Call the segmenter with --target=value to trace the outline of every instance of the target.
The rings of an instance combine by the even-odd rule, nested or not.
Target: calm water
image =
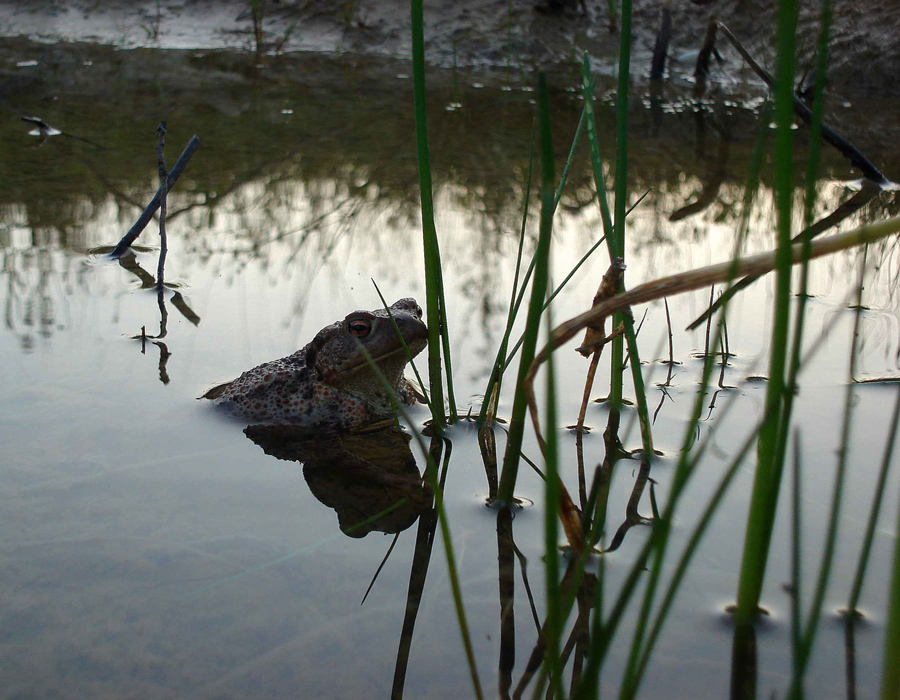
[[[356,309],[378,307],[373,278],[389,300],[424,294],[408,65],[305,56],[255,71],[241,55],[56,48],[6,41],[3,48],[0,184],[0,307],[0,500],[0,685],[3,698],[138,698],[387,697],[403,677],[406,697],[461,698],[471,694],[440,540],[428,555],[428,510],[421,520],[408,477],[414,468],[402,438],[386,447],[398,478],[367,489],[291,449],[260,445],[195,396],[257,363],[292,353],[324,326]],[[430,112],[437,204],[458,400],[476,410],[505,321],[528,159],[532,96],[522,85],[500,90],[502,76],[433,74]],[[629,285],[729,257],[758,122],[753,110],[722,94],[696,112],[680,94],[635,100],[629,187],[632,201],[653,188],[629,219]],[[731,628],[723,611],[734,597],[752,468],[746,465],[705,540],[655,653],[642,697],[725,697],[730,673]],[[860,262],[856,251],[813,264],[807,338],[828,334],[806,371],[795,414],[803,440],[806,597],[818,563],[834,470],[853,316],[847,306]],[[483,506],[489,487],[473,429],[455,427],[444,492],[482,684],[496,694],[500,640],[496,513]],[[764,279],[738,298],[729,315],[730,363],[700,429],[715,445],[691,484],[674,531],[673,551],[679,551],[734,451],[759,416],[766,384],[746,380],[765,371],[772,282]],[[844,697],[843,628],[835,611],[846,604],[896,387],[886,384],[858,385],[838,558],[808,683],[810,698]],[[665,311],[661,303],[648,305],[640,340],[660,456],[651,473],[664,500],[698,377],[706,333],[680,330],[706,307],[708,291],[671,300],[676,368],[667,388]],[[91,250],[117,242],[155,191],[155,124],[169,120],[168,163],[196,132],[203,144],[170,197],[165,334],[154,343],[162,319],[152,284],[157,251],[142,248],[130,270]],[[899,269],[893,242],[869,250],[862,321],[861,378],[897,374],[900,339],[895,286]],[[539,617],[544,617],[541,479],[523,467],[517,492],[536,503],[515,518],[516,567],[513,683],[518,681],[537,636],[521,573],[527,574]],[[790,679],[787,487],[763,597],[771,616],[760,626],[760,697],[783,694]],[[883,615],[900,480],[891,475],[862,603],[869,617],[856,638],[859,696],[872,697],[880,674]],[[559,281],[602,232],[583,148],[561,203],[554,240],[554,277]],[[394,487],[413,501],[380,529],[402,533],[363,605],[359,604],[394,537],[352,528]],[[575,276],[552,310],[559,321],[587,308],[606,265],[603,250]],[[575,423],[587,364],[567,346],[558,355],[560,420]],[[565,74],[554,81],[556,151],[567,151],[581,109]],[[850,170],[828,154],[818,186],[822,216],[850,197]],[[650,529],[636,525],[608,558],[607,590],[615,591]],[[622,461],[613,474],[610,527],[625,521],[639,463]],[[767,167],[752,218],[749,250],[769,249],[773,217]],[[616,689],[631,638],[628,622],[603,671],[604,692]],[[589,469],[602,459],[605,410],[593,404],[586,446]],[[897,196],[882,195],[842,227],[898,210]],[[41,141],[18,116],[35,114],[65,134]],[[574,436],[562,431],[565,481],[575,494]],[[409,590],[422,591],[412,636],[403,628]],[[628,449],[640,446],[633,414],[626,409],[621,438]],[[612,154],[613,114],[606,108],[599,116],[606,154]],[[892,156],[863,137],[859,145],[885,165]],[[603,362],[593,394],[603,396],[609,367]],[[152,248],[159,240],[151,225],[139,242]],[[500,414],[509,415],[511,396],[503,395]],[[637,510],[650,515],[647,493]]]

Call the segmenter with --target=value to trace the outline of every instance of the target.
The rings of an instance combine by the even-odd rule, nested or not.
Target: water
[[[292,353],[324,326],[354,309],[377,307],[374,278],[389,301],[424,294],[409,79],[405,64],[303,56],[256,71],[240,53],[119,52],[86,46],[64,48],[5,42],[4,92],[7,115],[35,115],[64,133],[41,140],[14,118],[0,124],[1,255],[0,412],[0,574],[5,599],[0,617],[2,697],[387,697],[402,677],[405,697],[460,698],[471,693],[439,534],[429,557],[413,507],[382,528],[405,527],[363,605],[359,605],[393,537],[351,529],[372,496],[357,482],[269,455],[197,395],[257,363]],[[432,155],[457,393],[463,412],[477,408],[506,316],[528,156],[532,94],[522,86],[506,91],[484,74],[461,81],[458,110],[448,74],[429,75]],[[634,108],[630,200],[653,188],[629,219],[629,285],[729,257],[757,126],[754,111],[728,98],[697,112],[679,97]],[[729,683],[731,631],[724,609],[734,598],[752,470],[745,464],[688,574],[643,686],[643,697],[724,697]],[[796,411],[803,447],[806,600],[815,577],[830,497],[846,379],[857,252],[813,264],[807,337],[827,336],[805,372]],[[500,629],[495,512],[483,506],[489,489],[473,429],[453,427],[446,502],[479,672],[491,697],[497,688]],[[687,493],[673,532],[672,551],[679,552],[731,456],[759,416],[766,384],[747,379],[765,372],[772,281],[762,279],[736,301],[729,316],[730,366],[699,430],[714,445]],[[838,557],[808,682],[810,697],[843,697],[843,629],[835,612],[846,604],[896,389],[887,383],[858,385]],[[708,291],[670,300],[677,367],[665,392],[666,324],[662,302],[648,305],[640,340],[659,457],[651,473],[663,502],[699,375],[705,333],[680,330],[706,307]],[[155,190],[155,128],[168,119],[168,163],[195,132],[203,144],[170,196],[165,334],[155,292],[144,284],[156,269],[156,232],[148,228],[131,270],[95,252],[118,241]],[[858,373],[864,378],[898,374],[897,260],[892,242],[869,249]],[[788,492],[785,487],[763,599],[770,615],[760,627],[760,697],[783,693],[790,678]],[[877,688],[898,483],[891,475],[863,598],[867,621],[857,632],[857,675],[861,698]],[[554,278],[559,281],[602,232],[583,148],[561,203],[554,240]],[[512,525],[540,618],[543,613],[542,481],[523,465],[517,491],[537,505],[521,510]],[[585,310],[606,267],[602,250],[579,272],[552,308],[557,322]],[[575,423],[587,364],[567,346],[557,354],[561,424]],[[516,558],[513,682],[517,683],[537,636]],[[828,153],[819,185],[819,216],[849,198],[852,173]],[[636,524],[608,559],[607,591],[616,592],[650,529]],[[609,518],[613,530],[624,520],[639,463],[623,461],[614,473]],[[566,153],[581,107],[573,93],[554,93],[556,152]],[[768,250],[774,218],[766,168],[747,249]],[[605,408],[592,404],[585,444],[589,471],[602,459]],[[630,641],[630,617],[603,671],[604,692],[616,689]],[[842,227],[897,211],[897,196],[883,195]],[[562,430],[563,470],[570,492],[577,495],[573,435]],[[403,632],[408,590],[417,590],[428,565],[412,636]],[[625,409],[621,438],[628,449],[640,446],[633,410]],[[598,114],[605,153],[612,154],[612,112]],[[592,395],[604,395],[608,367],[604,361]],[[410,650],[404,673],[394,671],[403,648]],[[862,136],[861,149],[892,162]],[[499,414],[509,415],[511,396],[504,393]],[[637,512],[651,515],[646,492]],[[33,56],[38,66],[8,67]]]

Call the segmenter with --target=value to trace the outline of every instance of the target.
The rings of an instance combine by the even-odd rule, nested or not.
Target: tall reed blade
[[[522,252],[522,245],[528,211],[529,196],[526,191],[525,207],[520,235],[520,245],[512,296],[511,307],[503,340],[487,387],[495,386],[493,397],[496,399],[496,388],[501,377],[521,347],[524,336],[520,336],[512,350],[507,353],[508,341],[528,284],[534,271],[536,260],[533,256],[521,283],[516,293],[520,261]],[[583,110],[553,201],[553,213],[559,204],[586,120],[586,111]],[[545,309],[599,245],[602,240],[594,244],[547,299],[544,304]],[[528,181],[530,189],[532,164],[530,155],[529,160]],[[484,407],[479,417],[479,423],[483,423],[486,412]],[[485,391],[485,397],[490,396],[491,392]]]
[[[622,201],[621,219],[623,224],[614,230],[607,199],[607,190],[603,173],[593,102],[593,82],[588,56],[585,52],[583,59],[583,93],[588,126],[588,137],[592,167],[610,259],[624,258],[624,222],[629,212],[624,210],[625,193],[619,191],[620,182],[625,182],[627,164],[617,160],[624,148],[627,156],[627,123],[623,126],[617,125],[617,133],[621,144],[617,151],[616,195],[617,217],[620,213],[618,202]],[[628,313],[613,315],[613,328],[617,328],[619,322],[623,323],[625,340],[631,361],[630,365],[644,453],[647,458],[651,458],[654,452],[650,419],[643,379],[638,344],[633,320]],[[623,357],[620,349],[620,361],[612,360],[614,368],[619,367],[618,376],[614,370],[609,403],[616,407],[616,391],[621,400]],[[621,337],[613,339],[612,354],[615,358],[616,342],[621,346]],[[627,109],[624,114],[620,113],[617,118],[627,119]],[[624,291],[624,285],[620,285],[620,291]],[[627,107],[627,94],[624,98]]]
[[[434,460],[434,450],[428,448],[406,409],[394,393],[394,389],[389,383],[374,360],[363,345],[357,341],[359,351],[366,361],[373,374],[391,399],[392,408],[404,418],[410,426],[414,438],[426,461],[425,478],[434,496],[434,508],[438,515],[438,522],[444,547],[451,592],[456,612],[458,625],[473,686],[473,693],[478,700],[482,700],[483,696],[474,652],[465,611],[459,576],[459,572],[453,547],[453,541],[444,501],[443,481],[439,481],[437,466]],[[435,435],[433,443],[440,440],[444,454],[444,474],[449,463],[451,442],[445,438]]]
[[[621,29],[619,49],[618,76],[616,99],[616,163],[614,236],[609,240],[611,257],[625,259],[625,227],[627,196],[628,122],[631,46],[632,0],[621,0]],[[611,354],[611,380],[609,399],[611,411],[619,411],[623,396],[624,353],[624,337],[619,337],[612,341]],[[616,314],[613,318],[613,328],[622,321],[622,314]],[[639,363],[637,358],[632,358],[633,365]]]
[[[447,325],[439,248],[434,219],[433,195],[428,139],[425,95],[423,13],[422,0],[411,0],[414,109],[415,115],[417,154],[422,216],[426,290],[426,304],[428,320],[428,359],[432,417],[436,426],[441,429],[447,422],[443,413],[443,396],[441,350],[443,338],[445,351],[449,346],[447,339]],[[449,353],[446,353],[448,396],[451,420],[455,420],[457,413],[452,388]]]
[[[559,578],[558,523],[557,505],[560,499],[560,488],[557,459],[556,391],[553,362],[552,357],[547,364],[546,424],[545,430],[546,440],[545,454],[546,468],[545,491],[545,567],[547,606],[547,620],[545,632],[547,643],[547,666],[551,684],[557,697],[561,699],[565,697],[562,680],[562,665],[560,661],[560,639],[563,621]],[[547,315],[548,331],[552,329],[549,311]]]
[[[801,676],[802,634],[801,626],[802,586],[802,529],[801,490],[802,456],[800,432],[797,428],[794,433],[794,452],[791,493],[792,499],[791,507],[792,515],[791,556],[791,628],[792,672],[795,679]]]
[[[890,584],[882,668],[881,700],[900,700],[900,537],[895,537],[895,543],[892,574]],[[898,521],[897,528],[900,532],[900,510],[898,510]]]
[[[883,500],[883,496],[890,466],[894,451],[898,426],[900,422],[900,385],[898,385],[898,391],[878,478],[876,485],[862,546],[848,604],[848,615],[851,619],[856,611],[862,591],[864,580],[878,519]]]
[[[524,383],[534,358],[540,326],[540,320],[547,291],[549,272],[549,257],[554,207],[554,193],[555,167],[553,154],[549,99],[546,77],[540,72],[538,83],[538,103],[542,169],[542,203],[540,229],[535,259],[535,269],[526,323],[525,334],[521,352],[518,376],[498,492],[500,502],[508,505],[512,503],[524,430],[527,399]],[[549,503],[547,507],[555,507]]]
[[[769,363],[769,380],[765,405],[766,422],[760,434],[757,452],[758,461],[753,486],[737,596],[736,621],[736,640],[748,636],[748,629],[756,617],[768,556],[782,469],[776,458],[784,397],[789,324],[790,284],[790,254],[792,187],[793,66],[798,10],[797,0],[783,0],[780,7],[778,29],[777,84],[775,92],[775,190],[778,238],[773,329]]]
[[[825,541],[819,575],[813,595],[810,611],[799,647],[795,667],[795,673],[788,696],[794,700],[801,700],[803,696],[803,678],[812,650],[824,600],[837,542],[837,535],[849,447],[854,400],[854,382],[859,344],[859,337],[863,286],[866,258],[864,249],[860,264],[860,270],[857,285],[856,310],[850,352],[850,363],[843,412],[840,446],[838,450],[838,461]]]
[[[622,686],[621,697],[626,698],[636,695],[657,639],[674,602],[675,596],[702,537],[731,483],[736,471],[759,433],[755,430],[732,462],[694,531],[662,598],[653,624],[638,658],[637,651],[640,647],[642,634],[635,633],[632,655]],[[703,456],[705,443],[688,456],[694,446],[693,437],[699,423],[703,401],[713,368],[714,354],[706,353],[699,387],[696,394],[694,411],[686,429],[677,474],[690,474]],[[733,249],[732,265],[736,265],[748,234],[753,192],[757,190],[768,122],[768,111],[763,109],[762,118],[763,124],[754,151],[746,184],[741,219]],[[653,591],[665,561],[659,553],[652,569],[639,619],[647,619],[654,603]],[[708,342],[714,347],[720,343],[725,331],[724,310],[728,303],[727,295],[720,322],[716,326],[714,338]],[[667,503],[666,512],[656,520],[662,525],[658,552],[662,552],[666,545],[665,533],[668,514],[673,512]],[[725,294],[731,289],[736,272],[731,272]],[[670,499],[675,499],[681,491],[673,488]],[[682,460],[688,460],[682,473]]]
[[[485,391],[482,407],[477,421],[479,426],[484,425],[488,418],[493,419],[502,383],[502,376],[507,360],[507,352],[509,340],[518,310],[517,294],[530,201],[533,169],[536,122],[533,121],[526,181],[524,192],[524,199],[523,212],[516,258],[516,263],[506,327]]]

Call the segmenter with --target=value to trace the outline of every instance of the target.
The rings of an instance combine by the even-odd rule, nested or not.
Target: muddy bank
[[[454,2],[425,2],[427,57],[434,66],[504,66],[517,75],[542,65],[571,63],[582,51],[588,51],[601,69],[612,70],[618,38],[607,0],[458,0]],[[38,0],[28,3],[0,2],[0,18],[5,36],[22,36],[43,42],[74,41],[108,44],[121,48],[151,47],[255,50],[256,41],[249,0],[148,0],[126,4],[105,0]],[[333,52],[404,59],[409,57],[409,5],[403,0],[270,0],[263,3],[262,37],[265,52],[300,51]],[[862,0],[852,3],[836,3],[829,78],[833,90],[840,92],[895,92],[900,86],[900,34],[896,30],[896,6],[887,0]],[[673,22],[669,70],[670,78],[689,78],[709,19],[714,15],[729,25],[765,64],[772,65],[776,15],[775,0],[715,0],[701,4],[680,0],[672,3]],[[634,0],[634,71],[637,76],[647,75],[662,4],[659,0]],[[802,0],[798,50],[799,73],[811,65],[818,31],[818,0]],[[730,47],[722,46],[723,63],[716,66],[714,78],[723,84],[742,84],[753,77]]]
[[[119,50],[88,44],[40,44],[18,39],[0,41],[0,67],[27,56],[37,65],[0,70],[0,181],[0,209],[9,217],[20,217],[73,250],[85,250],[96,217],[111,198],[121,209],[123,233],[155,188],[155,128],[160,119],[167,119],[172,160],[194,132],[201,136],[202,150],[173,191],[170,219],[177,210],[239,215],[259,197],[273,197],[282,203],[301,192],[316,212],[327,211],[336,198],[349,208],[368,204],[374,198],[400,222],[418,217],[418,179],[407,63],[394,59],[308,54],[285,55],[260,71],[242,51]],[[632,137],[627,184],[635,199],[647,190],[665,218],[705,212],[725,219],[738,210],[758,131],[759,116],[754,105],[722,100],[699,107],[670,90],[632,100],[629,118]],[[518,232],[533,116],[530,86],[511,88],[493,83],[488,72],[434,70],[429,71],[429,118],[435,188],[488,222],[491,232]],[[836,123],[896,181],[897,140],[856,129],[860,114],[874,111],[863,101],[836,113]],[[565,75],[553,75],[555,149],[561,170],[583,108],[576,93],[564,87]],[[583,150],[576,156],[561,205],[565,216],[580,216],[595,209],[591,165]],[[615,112],[611,97],[613,80],[598,78],[597,122],[602,154],[614,154]],[[827,198],[841,190],[835,182],[860,177],[833,149],[825,149],[821,175]],[[64,133],[42,141],[28,133],[34,126],[19,120],[20,115],[36,115]],[[880,218],[900,206],[897,197],[887,197],[867,211],[866,217]],[[795,182],[802,183],[806,165],[805,140],[798,138]],[[278,223],[267,222],[266,228],[237,227],[267,239]],[[235,204],[237,192],[252,192],[251,203]],[[770,187],[772,172],[767,166],[760,174],[763,187]]]

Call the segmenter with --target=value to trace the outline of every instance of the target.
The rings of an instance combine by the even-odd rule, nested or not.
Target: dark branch
[[[157,191],[156,195],[132,227],[119,242],[110,254],[111,258],[120,258],[138,237],[150,221],[160,205],[160,191]],[[190,141],[169,174],[166,182],[167,190],[171,189],[184,170],[200,143],[196,134]]]
[[[667,53],[671,37],[671,26],[672,26],[670,5],[668,0],[663,5],[661,16],[661,25],[655,41],[651,66],[650,80],[661,80],[664,76]]]
[[[822,138],[836,149],[864,174],[866,178],[882,186],[891,183],[858,149],[823,122],[821,126]],[[728,28],[720,21],[718,25],[735,48],[747,62],[754,71],[766,82],[770,89],[774,89],[775,79],[771,74],[759,65]],[[794,111],[806,124],[810,124],[812,117],[812,112],[800,98],[795,95],[793,99]]]
[[[160,184],[159,191],[159,198],[160,204],[159,213],[160,250],[157,275],[157,287],[161,300],[164,287],[164,269],[167,252],[166,217],[167,209],[168,175],[164,156],[165,138],[167,131],[167,121],[162,121],[157,128],[158,143],[157,148],[157,159]]]

